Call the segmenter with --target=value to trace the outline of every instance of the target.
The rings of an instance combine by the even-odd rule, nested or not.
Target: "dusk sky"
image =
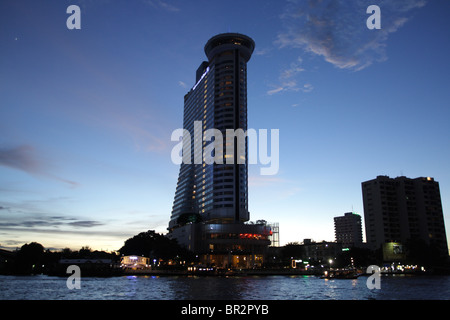
[[[0,5],[0,248],[13,249],[34,241],[52,249],[89,247],[100,250],[118,250],[129,237],[150,229],[166,234],[180,167],[171,161],[172,131],[182,127],[184,95],[194,86],[197,67],[206,59],[203,49],[208,39],[219,33],[236,32],[250,36],[257,45],[248,66],[248,127],[255,129],[280,129],[279,172],[271,176],[260,175],[260,164],[249,165],[249,219],[280,223],[280,244],[308,239],[334,241],[334,217],[352,211],[363,215],[361,183],[379,175],[435,178],[440,184],[446,231],[450,229],[450,0],[317,0],[266,1],[100,0],[1,0]],[[381,30],[369,30],[366,25],[368,6],[374,4],[381,8]],[[81,7],[81,29],[68,30],[66,8],[73,4]]]

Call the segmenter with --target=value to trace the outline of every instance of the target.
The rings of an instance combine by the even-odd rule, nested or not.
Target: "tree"
[[[84,246],[79,250],[79,254],[81,258],[89,258],[91,256],[92,250],[89,246]]]
[[[187,250],[179,246],[176,240],[170,239],[150,229],[149,231],[140,233],[126,240],[123,247],[118,251],[124,255],[141,255],[149,257],[153,259],[161,259],[165,260],[172,259],[177,259],[190,260],[193,258],[193,254]]]
[[[44,248],[40,243],[33,242],[29,244],[24,244],[21,248],[17,253],[16,266],[16,272],[21,273],[27,274],[32,273],[36,273],[40,272],[43,258],[44,254]]]
[[[302,246],[297,242],[291,242],[287,244],[286,244],[282,250],[282,254],[284,262],[290,263],[291,258],[292,259],[298,259],[302,257],[304,252],[304,250]]]

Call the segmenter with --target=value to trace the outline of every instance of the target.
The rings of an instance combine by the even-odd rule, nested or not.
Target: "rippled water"
[[[106,278],[81,278],[81,289],[68,289],[66,285],[66,278],[41,276],[0,276],[0,300],[13,300],[66,300],[70,299],[85,300],[198,300],[235,300],[239,299],[254,300],[366,300],[370,299],[383,300],[405,300],[418,299],[425,300],[450,299],[450,276],[381,276],[381,289],[368,289],[366,285],[367,277],[362,277],[352,280],[327,280],[312,276],[263,276],[241,277],[204,277],[166,276],[162,277],[148,276],[129,276]]]

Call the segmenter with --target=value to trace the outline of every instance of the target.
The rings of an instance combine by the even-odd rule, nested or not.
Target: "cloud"
[[[263,187],[277,184],[281,184],[289,182],[289,181],[279,177],[265,176],[257,175],[255,176],[249,176],[248,178],[248,182],[249,186],[256,187]]]
[[[306,84],[304,84],[302,89],[301,90],[306,93],[306,92],[310,92],[314,89],[313,85],[312,85],[308,83]]]
[[[281,71],[279,78],[279,84],[275,85],[274,88],[267,91],[267,95],[273,95],[282,92],[297,92],[301,91],[306,93],[312,91],[314,87],[310,84],[298,85],[297,75],[306,70],[301,66],[303,60],[300,56],[296,61],[292,62],[289,67]]]
[[[271,48],[264,48],[260,49],[256,48],[253,54],[256,55],[260,56],[264,56],[268,54],[271,50]]]
[[[12,148],[6,148],[0,149],[0,165],[12,168],[21,170],[31,174],[36,174],[42,170],[42,166],[36,158],[33,146],[25,145],[16,147]]]
[[[83,228],[90,228],[104,225],[103,222],[92,220],[87,220],[73,216],[55,215],[50,215],[47,213],[37,212],[26,205],[22,206],[19,204],[9,208],[8,212],[0,215],[1,220],[0,225],[0,229],[5,230],[15,230],[18,228],[25,230],[23,228],[33,229],[40,228],[51,228],[54,230],[67,230],[68,227]]]
[[[114,129],[118,129],[130,136],[134,144],[135,149],[139,151],[150,152],[161,152],[167,149],[170,141],[163,138],[169,134],[164,134],[168,129],[164,127],[163,123],[157,123],[158,120],[153,116],[149,114],[142,114],[138,116],[128,115],[119,113],[114,115],[110,114],[110,121],[108,125]]]
[[[365,23],[370,15],[366,13],[367,8],[374,1],[368,0],[311,0],[307,1],[291,0],[281,16],[284,26],[283,31],[279,33],[275,43],[280,48],[288,47],[293,48],[299,48],[314,55],[321,56],[326,61],[341,69],[349,69],[355,71],[359,71],[377,62],[381,62],[387,60],[386,49],[387,41],[390,34],[395,32],[407,22],[411,17],[413,10],[422,7],[426,4],[426,0],[380,0],[376,3],[381,9],[381,22],[382,28],[378,30],[368,30]]]
[[[70,180],[64,179],[53,174],[49,172],[48,165],[41,159],[37,153],[35,147],[28,145],[22,145],[14,147],[6,148],[0,148],[0,166],[3,166],[23,171],[29,174],[34,175],[43,176],[62,182],[71,186],[71,187],[75,187],[79,185],[78,183]]]
[[[103,225],[103,223],[97,221],[85,220],[81,220],[77,221],[67,222],[63,220],[53,219],[50,217],[40,217],[42,218],[37,218],[29,220],[19,221],[12,221],[0,222],[0,229],[23,228],[61,227],[66,226],[89,228]]]
[[[81,221],[76,221],[68,223],[68,225],[76,227],[91,228],[91,227],[100,226],[104,224],[102,223],[97,221],[89,220],[79,220]]]
[[[284,91],[282,90],[286,90],[282,87],[277,87],[277,88],[269,90],[267,92],[268,95],[271,95]]]
[[[187,84],[182,81],[178,81],[179,86],[181,86],[183,88],[187,88]]]
[[[162,9],[166,11],[173,12],[179,12],[180,10],[179,8],[171,4],[167,1],[157,0],[146,0],[143,2],[157,9]]]
[[[106,222],[90,219],[86,219],[86,217],[70,214],[65,214],[60,208],[62,203],[64,209],[74,200],[66,197],[52,197],[54,198],[14,201],[8,202],[4,201],[0,202],[0,208],[4,208],[0,212],[0,230],[4,231],[8,233],[12,232],[29,233],[62,233],[69,232],[82,234],[86,232],[93,232],[100,226],[105,226]]]

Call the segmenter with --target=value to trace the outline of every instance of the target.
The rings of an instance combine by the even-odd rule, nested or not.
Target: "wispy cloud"
[[[254,54],[260,56],[264,56],[270,53],[271,52],[271,48],[260,48],[262,49],[256,48],[254,52]]]
[[[139,116],[124,114],[120,112],[116,114],[110,114],[108,118],[104,121],[109,121],[107,125],[114,129],[118,129],[132,138],[136,150],[146,152],[161,152],[167,149],[169,145],[168,139],[164,139],[168,134],[164,134],[167,130],[163,123],[157,123],[158,119],[149,113],[141,114]]]
[[[69,234],[80,236],[89,235],[97,235],[106,234],[116,235],[124,231],[112,230],[111,222],[114,221],[110,218],[101,220],[97,219],[87,218],[85,215],[73,214],[71,205],[76,200],[69,197],[60,197],[36,198],[32,197],[27,199],[3,200],[0,201],[0,207],[3,208],[0,212],[0,229],[3,239],[13,239],[16,235],[16,240],[21,239],[23,243],[27,239],[35,239],[37,234],[46,237],[52,234],[56,235],[60,235],[65,238]],[[5,240],[1,240],[2,244],[5,245]]]
[[[273,89],[268,90],[267,93],[268,95],[272,95],[283,91],[284,89],[284,87],[280,86],[278,87],[277,87]]]
[[[248,178],[248,182],[249,186],[256,187],[260,187],[283,183],[287,182],[285,179],[278,177],[256,175],[254,176],[249,176]]]
[[[79,185],[78,183],[67,179],[62,178],[50,172],[48,168],[48,164],[39,156],[36,150],[33,146],[29,145],[22,145],[8,148],[0,148],[0,166],[3,166],[23,171],[29,174],[37,176],[43,176],[55,180],[62,182],[72,187],[75,187]]]
[[[157,9],[162,9],[166,11],[173,12],[179,12],[180,10],[181,9],[177,7],[167,1],[157,0],[144,0],[144,4],[145,3]]]
[[[133,234],[137,228],[132,228],[129,226],[124,230],[124,223],[110,219],[105,220],[91,219],[81,216],[70,214],[66,214],[62,211],[55,214],[58,210],[58,200],[46,199],[47,202],[53,202],[54,205],[47,211],[42,211],[43,208],[39,202],[33,201],[20,201],[16,203],[10,202],[4,202],[0,203],[1,206],[9,209],[5,210],[0,210],[0,232],[2,238],[0,247],[10,249],[30,241],[36,241],[36,239],[45,246],[47,241],[55,241],[53,239],[58,239],[62,242],[67,242],[73,235],[77,238],[93,237],[97,240],[101,238],[117,241],[119,239],[125,239]],[[68,244],[69,248],[75,244]]]
[[[370,0],[357,0],[353,1],[343,0],[311,0],[307,1],[291,0],[281,17],[284,25],[284,30],[278,34],[276,44],[281,48],[285,47],[300,48],[315,55],[321,56],[328,62],[339,68],[357,71],[361,70],[376,62],[387,60],[386,45],[389,35],[395,32],[412,18],[413,9],[421,8],[426,4],[426,0],[380,0],[376,3],[381,9],[382,30],[367,30],[366,21],[369,16],[366,12],[367,7],[374,2]]]
[[[29,145],[23,145],[18,147],[8,148],[4,148],[0,149],[0,165],[6,166],[12,168],[21,170],[31,174],[35,174],[42,171],[42,167],[40,163],[36,158],[35,151],[33,147]]]
[[[80,93],[81,101],[76,107],[59,110],[54,110],[54,112],[62,112],[64,116],[95,129],[106,129],[108,133],[118,134],[127,138],[138,151],[159,153],[164,152],[171,146],[170,137],[170,125],[167,118],[161,110],[160,105],[148,101],[134,100],[132,107],[134,112],[130,112],[130,105],[125,102],[119,100],[115,100],[108,96],[102,95],[97,92],[88,90]],[[115,89],[121,90],[118,83],[111,86]]]
[[[65,197],[50,198],[35,200],[24,200],[13,202],[1,201],[0,206],[0,230],[19,231],[34,231],[32,232],[43,231],[62,232],[69,231],[81,231],[105,225],[105,222],[84,218],[86,217],[72,215],[59,212],[61,203],[66,204],[72,200]]]
[[[104,223],[98,221],[90,220],[79,220],[73,216],[72,218],[64,217],[65,218],[48,216],[41,214],[35,214],[34,216],[24,220],[19,220],[9,217],[2,217],[2,222],[0,222],[0,229],[6,229],[13,230],[17,228],[54,228],[67,227],[86,228],[90,228],[104,225]]]
[[[311,84],[307,83],[303,85],[299,84],[298,76],[301,72],[305,71],[301,65],[303,60],[300,56],[296,61],[292,62],[289,67],[281,71],[279,78],[279,84],[271,86],[274,87],[266,92],[269,95],[273,95],[278,93],[290,91],[291,92],[299,92],[299,91],[307,93],[307,92],[311,92],[314,88]]]

